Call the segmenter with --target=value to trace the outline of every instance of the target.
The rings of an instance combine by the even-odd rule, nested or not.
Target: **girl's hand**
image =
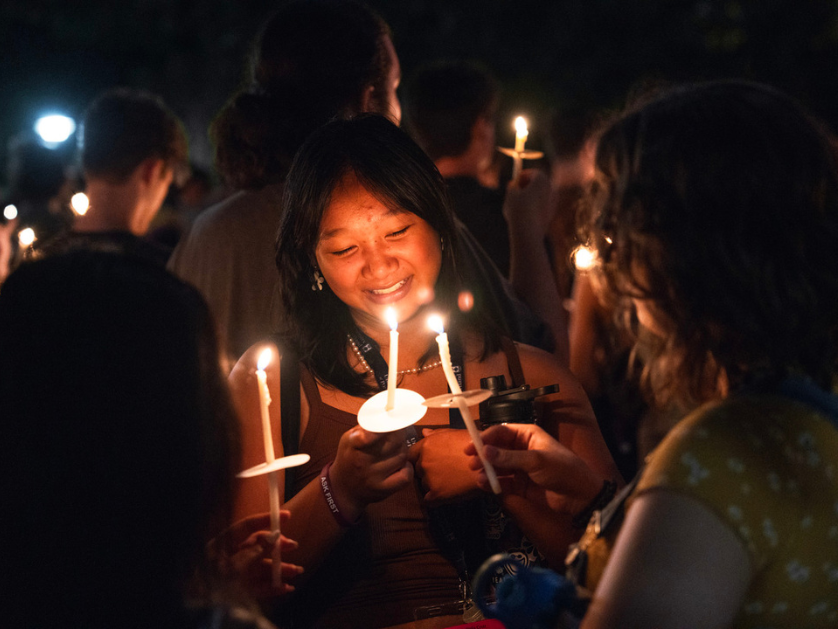
[[[464,448],[470,441],[467,430],[452,429],[423,429],[423,438],[410,448],[408,455],[426,491],[424,498],[429,502],[443,502],[460,498],[479,489],[476,476],[469,466],[469,458],[463,455]]]
[[[343,434],[340,440],[336,457],[329,474],[333,491],[346,520],[353,521],[359,517],[368,504],[383,500],[412,481],[413,477],[413,468],[407,460],[407,449],[404,430],[387,433],[371,433],[357,425]]]
[[[282,553],[296,549],[298,545],[295,541],[270,531],[270,514],[266,513],[246,518],[234,524],[210,544],[210,553],[219,564],[222,573],[238,580],[251,595],[258,600],[267,600],[275,596],[282,596],[294,591],[293,579],[304,571],[302,567],[291,563],[281,562]],[[283,509],[280,513],[280,524],[286,523],[291,517],[291,512]]]
[[[503,490],[547,506],[554,511],[574,514],[585,508],[601,489],[604,479],[595,474],[578,456],[557,441],[535,424],[504,424],[491,427],[482,433],[485,456],[498,472]],[[470,468],[479,471],[478,484],[485,490],[489,489],[488,481],[473,444],[469,443],[464,450],[470,457]]]

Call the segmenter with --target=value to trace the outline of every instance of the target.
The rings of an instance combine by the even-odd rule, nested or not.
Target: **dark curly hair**
[[[411,212],[428,223],[440,235],[442,244],[442,264],[436,286],[434,304],[449,316],[453,334],[467,327],[482,335],[484,355],[500,348],[500,339],[494,326],[483,319],[483,313],[477,309],[464,313],[456,306],[461,282],[456,268],[457,234],[443,179],[428,156],[401,130],[384,117],[366,113],[353,119],[332,121],[311,135],[296,156],[286,182],[282,206],[282,220],[278,236],[276,262],[279,270],[284,342],[295,348],[304,362],[318,379],[351,395],[363,395],[373,392],[363,374],[355,373],[346,356],[347,334],[358,330],[347,306],[325,285],[322,291],[311,291],[312,273],[321,220],[330,202],[332,191],[349,174],[356,176],[361,185],[387,205]],[[423,360],[427,360],[434,348],[430,347]]]
[[[210,135],[215,147],[215,166],[229,184],[237,188],[258,188],[283,181],[295,153],[310,133],[334,117],[344,117],[361,111],[361,101],[365,87],[372,86],[372,110],[386,112],[386,84],[392,63],[384,41],[391,34],[385,22],[367,6],[357,2],[308,1],[291,3],[278,11],[264,24],[252,52],[245,87],[233,96],[210,126]]]
[[[645,368],[645,382],[659,400],[702,401],[750,383],[773,383],[790,374],[807,375],[823,387],[831,388],[836,371],[838,339],[838,163],[827,133],[796,101],[768,86],[738,81],[720,81],[678,87],[632,106],[600,133],[596,159],[597,175],[588,199],[585,234],[598,250],[608,293],[623,301],[645,300],[662,334],[651,349]]]

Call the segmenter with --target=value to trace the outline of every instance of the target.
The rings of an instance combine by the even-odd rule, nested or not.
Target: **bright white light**
[[[526,137],[528,134],[528,128],[526,119],[520,116],[515,119],[514,125],[516,130],[516,135]]]
[[[86,194],[82,192],[80,192],[73,195],[70,202],[72,208],[75,213],[80,216],[86,214],[89,208],[89,200]]]
[[[428,326],[438,334],[444,334],[444,328],[442,318],[438,315],[431,315],[427,321]]]
[[[390,306],[385,312],[385,318],[391,330],[395,331],[398,327],[398,321],[395,310]]]
[[[25,228],[19,232],[18,236],[19,242],[21,246],[27,247],[33,244],[36,239],[35,231],[31,228]]]
[[[18,216],[18,211],[15,205],[11,204],[5,206],[4,210],[3,215],[5,219],[10,221],[14,219]]]
[[[272,356],[272,352],[270,348],[266,347],[260,354],[257,363],[257,370],[264,371],[265,369],[271,361]]]
[[[577,270],[583,271],[588,270],[593,267],[596,261],[596,253],[591,249],[584,246],[579,246],[574,252],[574,264]]]
[[[76,124],[73,119],[63,115],[57,114],[40,117],[36,122],[34,128],[36,132],[45,143],[50,144],[58,144],[68,139],[76,129]]]

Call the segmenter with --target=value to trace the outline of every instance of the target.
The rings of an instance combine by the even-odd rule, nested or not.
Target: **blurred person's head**
[[[0,512],[0,562],[3,566],[3,619],[22,614],[29,626],[167,626],[182,605],[184,589],[201,563],[205,542],[230,520],[234,476],[238,468],[238,424],[218,361],[218,352],[208,309],[196,291],[153,264],[114,254],[78,252],[24,264],[9,276],[0,295],[0,450]]]
[[[476,173],[488,168],[495,153],[495,120],[498,101],[498,87],[492,76],[480,66],[467,62],[433,62],[418,69],[410,81],[405,100],[405,118],[406,126],[414,139],[436,163],[445,158],[467,157]]]
[[[88,107],[84,116],[79,139],[82,167],[86,177],[104,179],[117,183],[125,181],[145,162],[159,159],[164,170],[173,173],[182,171],[187,163],[187,138],[181,122],[159,97],[142,91],[122,88],[118,88],[99,95]]]
[[[347,334],[355,332],[362,321],[381,318],[387,305],[393,305],[401,322],[415,318],[431,305],[456,321],[480,315],[474,311],[463,315],[457,308],[459,278],[456,268],[456,233],[443,179],[426,154],[402,131],[382,116],[370,115],[329,123],[311,135],[296,156],[286,182],[283,200],[283,216],[277,243],[277,257],[286,336],[294,342],[317,376],[350,393],[364,392],[363,375],[356,374],[348,364],[345,351]],[[380,213],[372,222],[351,208],[366,208],[379,205]],[[321,290],[313,289],[315,269],[325,278]],[[490,346],[494,339],[488,325],[480,328]],[[381,242],[390,244],[387,254],[375,255]],[[323,225],[331,220],[328,231]]]
[[[182,124],[159,97],[140,91],[119,88],[103,93],[90,104],[85,114],[80,135],[81,160],[90,199],[90,210],[76,222],[76,230],[91,231],[123,229],[139,235],[146,234],[150,223],[162,204],[173,180],[183,181],[188,171],[187,140]]]
[[[365,4],[348,1],[328,1],[290,2],[265,23],[254,45],[245,87],[230,100],[213,123],[210,132],[216,148],[216,166],[230,185],[241,188],[256,188],[283,181],[295,153],[309,134],[334,117],[347,117],[364,112],[380,113],[399,123],[401,111],[396,91],[402,74],[387,24]]]
[[[830,387],[835,373],[838,330],[838,169],[834,148],[822,128],[793,99],[765,85],[723,81],[680,87],[634,105],[602,132],[598,143],[589,232],[597,248],[611,293],[634,303],[640,323],[657,337],[646,373],[655,392],[700,401],[755,382],[771,383],[791,374],[811,376],[820,386]]]

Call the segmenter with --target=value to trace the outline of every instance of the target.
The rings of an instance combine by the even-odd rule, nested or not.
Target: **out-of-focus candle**
[[[583,245],[578,247],[573,253],[574,265],[578,271],[586,271],[592,269],[596,263],[597,259],[596,253],[592,249]]]
[[[275,459],[271,426],[270,422],[269,407],[271,400],[266,380],[266,374],[265,370],[272,358],[272,352],[270,348],[265,348],[259,355],[256,372],[259,390],[261,414],[266,463],[273,463]],[[268,472],[271,522],[271,532],[280,532],[280,504],[277,477],[275,472]]]
[[[524,152],[526,140],[528,136],[528,130],[526,120],[519,116],[515,121],[516,136],[515,149],[515,153],[513,157],[513,169],[512,180],[516,181],[521,173],[523,161],[522,153]]]
[[[37,239],[34,230],[28,227],[21,230],[18,235],[19,244],[24,247],[31,246],[35,241]]]
[[[86,214],[89,208],[89,199],[86,194],[82,192],[78,192],[72,196],[70,202],[72,210],[78,215],[82,216]]]
[[[397,376],[398,360],[398,341],[399,335],[397,330],[398,322],[394,308],[388,308],[386,312],[385,317],[390,328],[390,343],[388,373],[388,381],[387,398],[385,411],[391,411],[394,407]]]
[[[469,434],[485,470],[491,487],[495,494],[500,494],[501,490],[495,470],[489,461],[485,458],[483,442],[467,404],[461,395],[462,390],[453,371],[447,334],[445,333],[441,317],[433,314],[428,320],[429,327],[437,332],[436,342],[438,344],[443,370],[452,393],[456,396],[456,402],[460,411]]]

